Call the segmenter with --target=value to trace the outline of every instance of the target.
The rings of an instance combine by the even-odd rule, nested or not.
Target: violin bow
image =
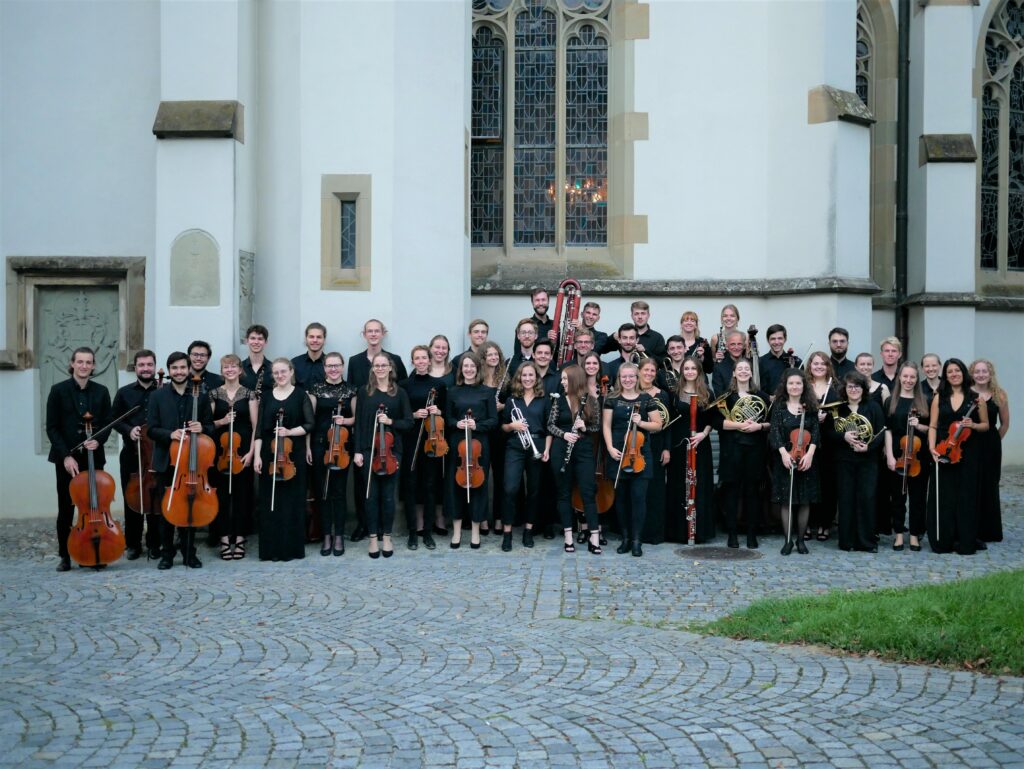
[[[165,510],[170,511],[175,490],[181,453],[184,443],[185,434],[187,430],[188,424],[186,421],[182,429],[182,435],[179,441],[179,445],[175,461],[175,469],[172,477],[171,492],[168,496],[168,501]]]
[[[69,454],[73,453],[82,449],[87,441],[97,439],[97,437],[136,412],[142,408],[142,404],[138,404],[127,411],[101,428],[94,430],[91,436],[69,450]]]
[[[635,424],[632,419],[632,417],[636,411],[636,405],[631,406],[629,421],[629,426],[627,430],[622,450],[622,457],[620,457],[618,470],[616,475],[616,479],[613,488],[617,489],[617,485],[621,475],[626,447],[628,446],[631,433],[635,432]]]

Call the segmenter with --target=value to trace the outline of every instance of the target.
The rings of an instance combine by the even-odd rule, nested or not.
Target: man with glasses
[[[189,379],[198,374],[201,381],[200,390],[204,394],[224,384],[224,379],[218,374],[211,372],[207,368],[212,352],[210,345],[206,342],[201,340],[194,340],[187,349],[189,365]]]

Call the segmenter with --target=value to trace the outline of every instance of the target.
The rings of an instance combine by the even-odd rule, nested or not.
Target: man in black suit
[[[65,572],[70,570],[70,559],[67,542],[73,522],[74,508],[69,489],[70,481],[87,464],[87,450],[93,450],[96,470],[102,469],[105,463],[103,444],[109,435],[109,431],[98,439],[86,440],[80,449],[72,451],[85,437],[83,416],[87,413],[91,414],[93,425],[105,427],[110,422],[111,404],[109,392],[105,386],[91,380],[95,365],[94,351],[87,347],[80,347],[73,352],[70,367],[71,377],[52,386],[47,400],[46,415],[46,433],[51,445],[47,460],[55,464],[58,507],[56,526],[60,560],[56,571]]]
[[[189,385],[189,355],[178,350],[167,357],[167,370],[171,385],[157,389],[150,397],[148,404],[148,433],[154,444],[152,467],[160,479],[156,496],[162,500],[163,492],[173,482],[175,457],[170,454],[171,442],[180,438],[185,430],[194,434],[205,433],[212,438],[215,433],[209,397],[199,397],[196,419],[192,419],[193,405],[192,389]],[[161,525],[162,554],[157,568],[164,570],[172,568],[175,551],[174,538],[175,527],[163,518]],[[182,528],[181,533],[183,560],[189,568],[200,568],[202,565],[195,553],[195,528]],[[182,451],[180,473],[186,471],[187,458]]]

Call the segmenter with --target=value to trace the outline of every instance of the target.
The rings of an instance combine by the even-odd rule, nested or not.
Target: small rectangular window
[[[357,228],[356,209],[357,203],[353,200],[341,200],[340,205],[340,268],[345,269],[355,269],[357,248],[356,232]]]

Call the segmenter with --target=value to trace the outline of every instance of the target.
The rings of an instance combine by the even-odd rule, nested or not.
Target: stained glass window
[[[356,209],[357,203],[353,200],[341,200],[340,205],[340,215],[341,219],[340,234],[340,265],[342,269],[356,269]]]
[[[607,244],[609,10],[613,0],[474,0],[471,177],[470,197],[472,242],[475,247],[527,247],[591,246]],[[506,204],[512,203],[510,232],[505,231]],[[560,51],[564,57],[564,72],[559,63]]]
[[[1007,0],[993,17],[986,35],[984,53],[986,77],[983,87],[980,134],[981,148],[980,188],[979,267],[984,270],[1024,270],[1024,43],[1020,40],[1024,32],[1024,0]]]
[[[866,106],[871,107],[870,101],[871,63],[873,51],[873,40],[870,15],[863,5],[859,5],[857,16],[856,67],[856,79],[855,86],[857,95]]]

